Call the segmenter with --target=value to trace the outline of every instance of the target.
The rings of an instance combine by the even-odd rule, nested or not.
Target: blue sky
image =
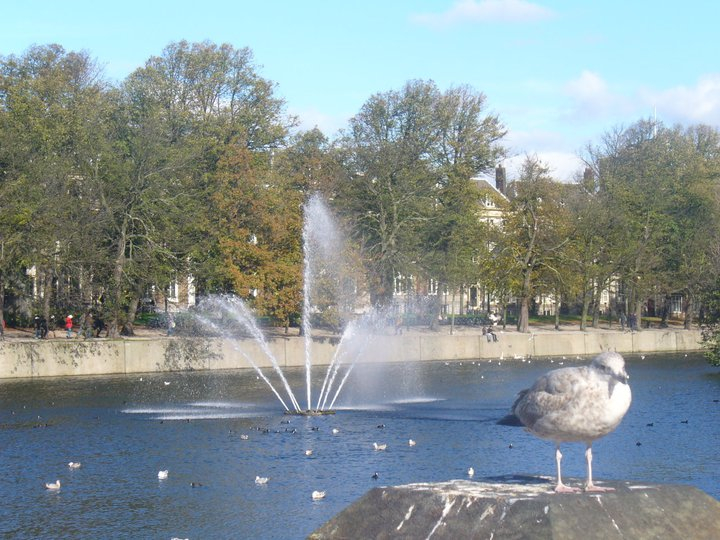
[[[597,143],[607,130],[655,115],[667,125],[704,123],[720,128],[720,42],[717,26],[720,15],[720,3],[703,0],[670,1],[618,0],[591,1],[551,0],[357,0],[216,0],[212,2],[154,0],[113,2],[73,0],[0,0],[0,55],[21,54],[32,44],[60,43],[68,50],[86,50],[100,62],[109,78],[119,81],[174,40],[226,42],[252,50],[260,75],[277,83],[277,94],[286,100],[288,112],[299,117],[304,128],[318,127],[332,137],[373,93],[399,89],[410,79],[433,79],[441,89],[465,83],[487,95],[488,111],[498,114],[509,130],[506,143],[514,157],[507,162],[511,177],[525,154],[537,154],[561,180],[568,180],[580,166],[577,156],[588,143]]]

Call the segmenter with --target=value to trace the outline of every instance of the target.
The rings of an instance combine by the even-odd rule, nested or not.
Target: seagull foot
[[[581,489],[577,488],[571,487],[561,483],[555,487],[554,491],[557,493],[579,493]]]
[[[593,484],[590,484],[585,487],[584,491],[587,492],[593,492],[597,493],[602,492],[610,492],[615,491],[615,488],[598,486]]]

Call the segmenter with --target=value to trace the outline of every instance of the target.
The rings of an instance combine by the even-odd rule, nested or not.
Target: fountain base
[[[311,416],[315,416],[334,415],[336,411],[332,410],[296,410],[294,411],[284,411],[286,415]]]

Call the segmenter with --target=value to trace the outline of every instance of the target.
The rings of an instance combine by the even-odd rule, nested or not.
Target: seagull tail
[[[502,418],[497,421],[497,425],[503,425],[507,426],[520,427],[524,426],[520,419],[514,414],[508,414]]]

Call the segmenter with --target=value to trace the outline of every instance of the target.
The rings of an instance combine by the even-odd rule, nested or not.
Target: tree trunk
[[[456,295],[456,291],[454,288],[453,291],[451,298],[450,319],[450,334],[452,335],[454,332],[455,312],[454,307]]]
[[[671,296],[667,294],[664,297],[661,318],[661,322],[660,324],[661,328],[665,328],[668,326],[668,322],[671,306]]]
[[[600,303],[601,291],[599,287],[595,287],[593,291],[593,309],[592,328],[599,328],[600,307]]]
[[[587,290],[585,290],[583,296],[583,301],[581,317],[580,326],[580,331],[585,331],[587,327],[586,321],[588,316],[590,301],[590,296]]]
[[[529,306],[530,298],[527,296],[523,296],[521,299],[520,313],[518,319],[517,328],[518,332],[527,333],[529,332]]]
[[[116,339],[119,335],[119,330],[121,323],[121,312],[123,296],[123,288],[122,284],[126,262],[126,258],[127,218],[125,218],[121,227],[119,236],[115,262],[113,272],[113,279],[112,283],[114,288],[113,294],[111,296],[113,302],[110,320],[108,326],[108,337]]]
[[[4,278],[0,270],[0,337],[4,337],[4,307],[5,287],[5,283]]]
[[[517,323],[517,330],[526,334],[529,330],[529,307],[531,296],[531,275],[532,267],[531,258],[529,257],[524,270],[523,285],[521,299],[521,305]]]
[[[132,297],[129,302],[127,318],[123,326],[123,334],[127,336],[134,336],[134,321],[136,317],[138,305],[139,305],[139,294],[135,293]]]
[[[560,329],[560,321],[561,299],[561,295],[558,293],[556,293],[555,319],[554,323],[554,327],[556,331]]]
[[[689,330],[692,328],[692,321],[694,314],[692,296],[687,291],[683,298],[684,329]]]
[[[51,301],[53,286],[53,275],[52,271],[46,269],[44,276],[43,295],[44,293],[43,302],[43,316],[48,325],[50,324],[50,315]]]
[[[442,303],[441,296],[442,284],[438,284],[438,288],[437,293],[434,297],[434,306],[431,310],[430,330],[437,331],[438,322],[440,318],[441,314],[441,309]]]

